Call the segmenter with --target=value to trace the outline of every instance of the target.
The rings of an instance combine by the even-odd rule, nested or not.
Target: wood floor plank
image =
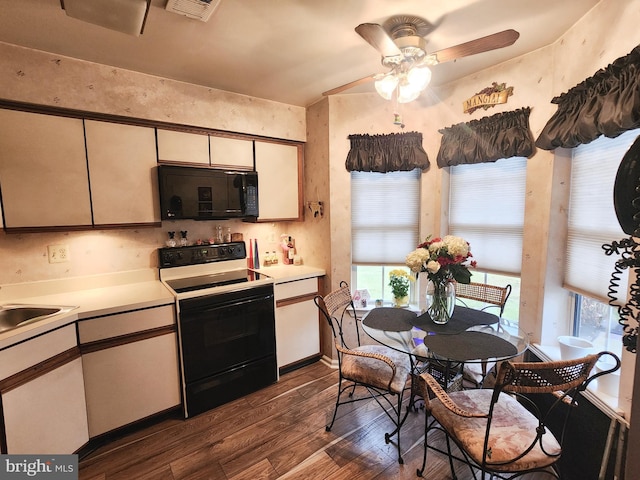
[[[328,476],[339,470],[339,466],[323,451],[315,453],[295,468],[277,478],[280,480],[323,480]]]
[[[280,477],[271,464],[268,459],[264,459],[251,467],[241,472],[237,475],[229,478],[229,480],[274,480]]]
[[[211,452],[214,447],[210,445],[205,446],[169,463],[175,480],[180,480],[221,479],[227,479],[222,467],[218,461],[214,460]]]
[[[422,462],[424,418],[424,411],[410,412],[402,429],[401,444],[405,465],[398,464],[395,440],[387,445],[383,434],[392,430],[392,423],[372,399],[341,406],[331,432],[327,432],[324,427],[331,419],[336,399],[338,380],[337,371],[320,362],[283,375],[278,382],[259,391],[189,419],[169,418],[127,435],[99,448],[80,461],[79,480],[254,480],[258,479],[271,480],[361,480],[416,479],[415,472]],[[447,480],[451,478],[446,457],[430,451],[424,478],[431,480]],[[456,466],[459,480],[470,480],[469,470]],[[433,440],[443,442],[442,437]]]

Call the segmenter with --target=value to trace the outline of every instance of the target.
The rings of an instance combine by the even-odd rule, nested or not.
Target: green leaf
[[[465,266],[459,265],[451,265],[450,268],[453,278],[459,283],[465,284],[469,284],[471,279],[471,274],[469,270]]]

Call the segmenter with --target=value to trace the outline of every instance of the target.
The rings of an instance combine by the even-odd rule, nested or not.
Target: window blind
[[[351,171],[351,194],[352,264],[395,265],[404,264],[406,255],[415,249],[418,243],[420,190],[420,169],[409,171],[400,171],[383,173]]]
[[[450,166],[449,234],[461,237],[469,242],[478,270],[512,274],[519,274],[521,270],[522,248],[526,178],[526,157],[514,157],[490,163]]]
[[[615,138],[601,137],[590,143],[581,145],[573,149],[572,153],[570,198],[569,205],[568,234],[564,283],[565,288],[601,301],[606,302],[610,276],[619,257],[615,255],[606,256],[601,245],[627,237],[618,223],[613,203],[613,188],[618,167],[625,153],[639,134],[640,130],[631,130]],[[618,297],[622,302],[626,298],[627,286],[627,275],[623,275],[618,290]]]

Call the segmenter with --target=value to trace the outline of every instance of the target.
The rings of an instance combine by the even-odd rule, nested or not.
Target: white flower
[[[469,247],[467,242],[463,239],[455,236],[448,235],[443,238],[443,242],[446,244],[448,252],[451,256],[456,257],[466,257],[469,252]]]
[[[435,242],[430,245],[429,246],[428,248],[430,252],[435,253],[439,251],[442,247],[446,245],[447,244],[443,241],[439,241],[441,242]]]
[[[437,273],[440,269],[441,265],[437,261],[431,260],[426,264],[426,269],[429,273],[433,273],[433,274]]]
[[[414,272],[420,272],[423,266],[430,260],[430,256],[429,251],[423,248],[419,248],[409,253],[406,257],[405,264]]]

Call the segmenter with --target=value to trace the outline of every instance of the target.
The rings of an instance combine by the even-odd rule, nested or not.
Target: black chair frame
[[[496,478],[510,480],[535,472],[543,472],[556,479],[562,478],[557,464],[560,454],[554,455],[545,451],[541,437],[547,432],[550,418],[561,419],[561,428],[557,436],[558,444],[562,447],[566,429],[572,412],[582,397],[581,394],[593,380],[600,376],[616,371],[620,366],[620,358],[609,352],[601,352],[581,359],[553,362],[502,362],[498,371],[497,382],[493,390],[489,409],[485,412],[466,412],[460,410],[460,417],[486,418],[486,432],[484,438],[482,462],[477,463],[467,454],[463,446],[442,427],[430,413],[429,401],[425,402],[426,413],[423,464],[417,471],[418,478],[422,476],[427,462],[427,450],[433,450],[448,457],[452,478],[456,479],[454,460],[467,465],[474,479]],[[489,443],[494,410],[500,396],[505,394],[513,397],[539,420],[535,438],[526,449],[506,461],[500,462],[492,461]],[[540,468],[532,468],[521,471],[505,471],[502,467],[521,459],[537,446],[550,458],[550,464]],[[458,408],[441,388],[436,380],[423,374],[418,387],[426,398],[437,398],[445,404],[449,401],[452,411]],[[604,354],[613,358],[617,364],[610,369],[589,375],[594,365]],[[444,433],[446,441],[446,451],[428,443],[429,431],[438,430]],[[554,400],[545,411],[541,411],[534,399],[534,395],[554,395]],[[452,440],[457,446],[460,454],[453,454],[451,446]]]
[[[337,353],[339,376],[338,393],[332,418],[330,422],[326,427],[326,431],[330,431],[336,419],[339,406],[367,400],[374,399],[394,425],[394,429],[390,432],[385,434],[385,443],[390,443],[393,436],[397,436],[396,441],[399,464],[405,463],[401,455],[400,438],[400,430],[406,419],[411,407],[407,408],[406,412],[402,416],[402,407],[404,396],[404,391],[412,387],[407,387],[398,393],[392,391],[391,386],[393,377],[396,372],[396,366],[390,358],[380,354],[356,351],[348,347],[345,337],[345,324],[352,317],[355,327],[357,347],[361,347],[361,340],[359,323],[361,319],[357,317],[355,308],[347,282],[342,281],[339,289],[325,297],[318,295],[314,296],[314,301],[331,329]],[[381,365],[386,365],[392,372],[389,383],[385,389],[343,375],[343,363],[345,354],[378,359]],[[336,293],[341,296],[344,303],[337,306],[329,305],[324,301],[328,296]],[[354,397],[354,393],[359,386],[365,388],[368,394]],[[348,392],[347,399],[343,399],[343,393]],[[408,359],[412,362],[411,356],[407,355]],[[411,376],[411,383],[413,386],[413,376]]]

